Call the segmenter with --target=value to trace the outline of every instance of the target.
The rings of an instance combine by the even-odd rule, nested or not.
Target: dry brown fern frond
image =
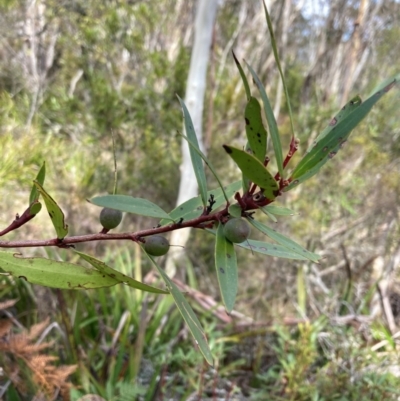
[[[33,354],[38,353],[45,349],[49,348],[54,343],[50,342],[39,344],[32,344],[29,339],[25,334],[18,334],[16,335],[11,335],[7,344],[6,347],[10,352],[17,356],[22,358]],[[1,350],[1,345],[0,348]]]
[[[18,302],[17,298],[12,300],[8,300],[3,302],[0,302],[0,310],[4,310],[9,308],[15,305],[16,302]]]
[[[53,363],[58,360],[58,356],[43,354],[44,351],[54,344],[51,342],[47,342],[37,343],[37,338],[49,326],[49,319],[34,325],[28,330],[24,330],[19,333],[12,333],[12,319],[6,319],[0,322],[0,349],[4,356],[4,363],[6,376],[11,380],[15,388],[25,395],[28,390],[29,384],[38,390],[35,397],[36,399],[45,400],[53,400],[60,392],[64,399],[68,399],[69,391],[72,385],[67,381],[68,377],[77,369],[77,365],[57,366]],[[13,303],[8,301],[0,303],[0,309],[3,308],[13,306],[15,302]]]
[[[34,325],[30,328],[26,335],[27,335],[28,339],[33,341],[34,340],[44,331],[49,324],[50,320],[49,318],[45,319],[45,320]]]
[[[7,335],[10,331],[12,327],[12,323],[10,319],[3,319],[5,320],[0,320],[0,340]]]

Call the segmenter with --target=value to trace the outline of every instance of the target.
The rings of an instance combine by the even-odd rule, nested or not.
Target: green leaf
[[[386,79],[376,86],[369,95],[368,98],[372,96],[379,91],[386,88],[386,90],[390,90],[391,89],[391,85],[394,86],[394,85],[399,83],[400,79],[400,74],[397,74],[396,76],[389,78]],[[390,86],[389,87],[389,88],[386,87]]]
[[[45,166],[45,162],[43,162],[43,164],[38,173],[35,180],[42,186],[43,186],[45,178],[46,169]],[[35,184],[32,187],[29,199],[29,205],[31,205],[31,204],[39,199],[40,194]],[[38,213],[33,213],[36,214]]]
[[[10,274],[15,278],[24,279],[30,283],[54,288],[67,289],[87,289],[114,286],[119,283],[119,281],[92,268],[85,267],[67,262],[56,261],[43,258],[30,257],[24,258],[19,254],[7,252],[0,252],[0,266],[5,272]]]
[[[238,282],[237,259],[233,243],[232,243],[225,238],[223,231],[223,224],[220,223],[217,229],[216,235],[215,252],[215,264],[219,286],[223,302],[228,313],[230,313],[234,306],[238,288]]]
[[[228,213],[233,217],[234,217],[238,218],[242,216],[242,208],[237,204],[233,204],[228,207]]]
[[[278,184],[274,178],[264,166],[261,162],[252,155],[242,150],[227,145],[223,145],[225,150],[238,166],[244,175],[254,183],[264,190],[264,194],[267,198],[271,200],[275,199],[278,188]]]
[[[263,209],[275,215],[284,216],[294,215],[295,213],[294,211],[288,208],[280,206],[274,205],[268,205],[259,209],[261,210]]]
[[[180,133],[180,134],[188,143],[191,149],[192,149],[202,158],[206,165],[207,165],[219,184],[226,201],[229,199],[225,193],[224,188],[220,179],[216,171],[209,160],[207,158],[201,151],[198,147],[197,147],[184,135]]]
[[[318,145],[322,142],[325,143],[329,139],[328,135],[335,136],[334,128],[337,132],[338,125],[347,118],[358,108],[362,105],[361,99],[358,95],[345,105],[331,120],[329,124],[321,133],[307,151],[305,155],[296,167],[292,173],[291,178],[294,179],[301,177],[310,171],[316,166],[318,166],[317,172],[329,159],[329,151],[327,147],[325,148]],[[336,148],[345,141],[350,133],[349,131],[347,135],[343,134],[344,136],[340,138],[340,143],[337,142],[334,144]]]
[[[286,247],[278,244],[273,244],[265,242],[253,240],[249,240],[237,245],[245,249],[251,250],[251,251],[271,256],[280,258],[284,258],[298,260],[308,260],[307,258],[297,253],[292,251]]]
[[[267,132],[264,127],[261,114],[261,107],[257,99],[253,97],[251,97],[246,106],[245,111],[245,126],[247,138],[251,149],[253,153],[260,162],[264,163],[265,158],[266,154],[267,138]]]
[[[338,123],[346,118],[362,104],[362,100],[361,100],[360,96],[355,96],[344,106],[342,108],[330,121],[328,125],[317,137],[313,144],[308,148],[306,153],[312,152],[313,148],[314,148],[315,144],[324,138],[334,130]]]
[[[42,208],[42,204],[40,202],[36,201],[34,201],[30,206],[29,211],[30,215],[35,215],[39,213]]]
[[[170,220],[173,220],[168,214],[157,205],[145,199],[141,198],[135,198],[131,196],[123,195],[106,195],[92,198],[89,202],[101,207],[105,207],[125,212],[144,216],[149,217],[161,218]]]
[[[51,196],[48,194],[38,181],[33,181],[37,189],[42,196],[46,206],[48,212],[52,222],[57,234],[57,238],[61,240],[68,234],[68,225],[65,224],[64,215],[61,209]]]
[[[346,141],[352,131],[370,111],[375,103],[396,84],[397,80],[393,80],[375,93],[364,102],[360,104],[361,100],[358,96],[351,100],[338,115],[333,118],[330,123],[331,128],[324,130],[313,145],[311,149],[303,158],[293,172],[291,176],[291,183],[283,190],[288,191],[316,174],[326,162],[336,155],[339,150]]]
[[[179,290],[175,284],[157,264],[153,257],[144,252],[154,265],[165,282],[167,287],[174,299],[176,305],[183,318],[187,324],[201,352],[209,365],[213,366],[213,360],[211,352],[208,345],[206,336],[200,322],[184,296]]]
[[[268,27],[269,32],[271,40],[271,43],[274,55],[275,61],[277,65],[281,78],[284,90],[286,101],[288,108],[289,115],[291,126],[292,134],[294,137],[294,131],[293,118],[289,95],[286,83],[281,65],[274,33],[271,19],[264,1],[263,2],[264,10]]]
[[[284,177],[283,162],[282,148],[278,129],[277,124],[269,99],[267,95],[264,87],[257,75],[250,65],[246,61],[246,64],[250,71],[253,77],[253,79],[260,93],[263,104],[266,117],[272,141],[277,165],[279,173],[282,178]]]
[[[202,201],[200,196],[192,198],[178,206],[174,210],[169,213],[170,218],[172,218],[175,222],[182,218],[184,222],[198,217],[203,213],[203,206]],[[220,188],[212,190],[207,193],[208,199],[212,195],[215,202],[213,206],[213,210],[215,210],[221,206],[226,203],[222,190]],[[225,187],[224,186],[224,190],[229,200],[235,193],[241,189],[241,181],[237,181]],[[170,224],[170,220],[164,219],[160,221],[160,225]]]
[[[247,98],[248,102],[249,101],[251,97],[251,93],[249,84],[245,74],[242,67],[241,66],[233,51],[232,50],[232,54],[234,58],[234,60],[238,69],[243,82]]]
[[[190,154],[193,167],[197,181],[201,198],[205,208],[207,204],[207,186],[206,177],[204,169],[202,160],[198,153],[194,151],[193,147],[189,147]],[[183,100],[178,96],[179,101],[181,105],[183,111],[186,134],[191,143],[198,149],[200,149],[196,134],[194,129],[192,120],[188,110]]]
[[[119,281],[120,283],[124,283],[133,288],[152,293],[163,294],[168,294],[169,292],[164,290],[153,287],[138,281],[110,267],[103,262],[91,256],[75,250],[74,252],[89,263],[94,267],[100,272],[114,279]]]
[[[275,223],[279,222],[278,221],[275,216],[271,213],[264,207],[258,209],[260,210],[260,211],[266,215]]]
[[[286,247],[278,244],[274,244],[255,240],[248,239],[242,243],[236,245],[242,248],[255,252],[275,257],[291,259],[298,260],[307,260],[309,259],[297,253],[292,251]],[[217,231],[210,229],[206,229],[206,231],[215,236]]]
[[[244,193],[248,192],[251,188],[251,182],[242,172],[242,187],[243,193]],[[252,152],[249,142],[247,142],[245,148],[246,153],[247,153],[251,154]]]
[[[275,241],[279,244],[296,253],[318,264],[318,260],[322,257],[309,251],[304,248],[289,238],[277,232],[271,228],[267,226],[262,223],[252,219],[247,220],[257,229]]]

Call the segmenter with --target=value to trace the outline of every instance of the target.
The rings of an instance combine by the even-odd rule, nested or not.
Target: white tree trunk
[[[207,69],[211,44],[213,28],[218,4],[217,0],[199,0],[196,15],[194,38],[194,45],[192,51],[190,67],[185,98],[185,102],[190,113],[196,133],[200,147],[203,151],[202,129],[202,125],[204,98],[206,86]],[[182,203],[189,199],[198,195],[198,188],[190,157],[189,148],[186,141],[182,139],[182,162],[180,167],[181,177],[177,205]],[[168,255],[166,266],[166,272],[171,277],[176,274],[177,266],[178,261],[184,259],[184,248],[190,235],[190,229],[173,230],[170,240],[170,244],[179,246],[172,247]]]

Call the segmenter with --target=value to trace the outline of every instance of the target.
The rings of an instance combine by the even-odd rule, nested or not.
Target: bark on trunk
[[[194,45],[192,51],[190,68],[185,98],[185,102],[191,115],[194,126],[200,147],[204,150],[202,135],[202,122],[207,70],[208,63],[213,30],[218,3],[216,0],[199,0],[196,15],[194,41]],[[182,139],[182,162],[180,167],[181,175],[177,206],[189,199],[198,195],[198,188],[190,157],[189,149],[186,141]],[[185,259],[184,247],[189,237],[190,229],[183,229],[172,232],[170,243],[177,246],[171,248],[166,263],[166,272],[171,278],[176,274],[179,262]]]

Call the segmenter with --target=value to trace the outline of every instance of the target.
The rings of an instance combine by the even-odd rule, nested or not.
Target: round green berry
[[[144,248],[147,253],[153,256],[161,256],[166,254],[169,250],[170,245],[168,240],[164,237],[160,235],[156,235],[146,238],[146,241],[144,245]]]
[[[224,234],[226,238],[233,243],[241,243],[245,241],[249,238],[251,230],[249,224],[244,219],[240,218],[231,218],[224,226]]]
[[[120,224],[122,219],[122,215],[123,215],[121,211],[108,208],[104,208],[101,210],[100,217],[100,222],[103,227],[108,230],[114,229],[115,228]]]

